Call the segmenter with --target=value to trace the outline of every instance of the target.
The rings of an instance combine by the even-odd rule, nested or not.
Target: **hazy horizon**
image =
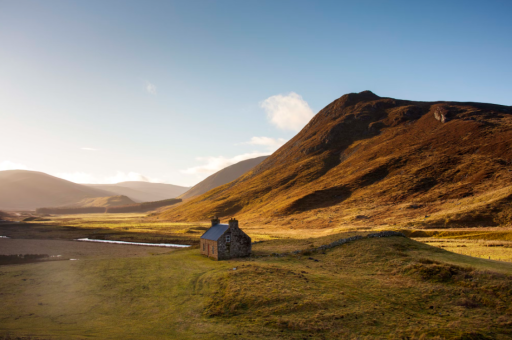
[[[78,183],[114,183],[131,180],[167,183],[190,187],[222,168],[247,159],[270,154],[291,138],[322,108],[345,93],[369,90],[380,96],[423,101],[441,100],[483,102],[510,105],[512,44],[510,40],[512,24],[508,18],[512,4],[505,2],[430,2],[426,3],[365,1],[356,3],[291,1],[242,3],[233,1],[214,2],[204,1],[188,2],[80,1],[0,1],[0,119],[3,129],[0,135],[0,170],[23,169],[39,171]]]

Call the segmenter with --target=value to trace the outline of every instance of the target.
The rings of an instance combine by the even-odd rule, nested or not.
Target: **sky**
[[[190,186],[224,167],[249,158],[270,154],[292,137],[321,109],[344,94],[369,90],[383,97],[428,101],[442,100],[487,102],[512,106],[512,1],[208,1],[102,1],[50,1],[0,0],[0,170],[23,169],[40,171],[79,183],[114,183],[127,180],[140,180]]]

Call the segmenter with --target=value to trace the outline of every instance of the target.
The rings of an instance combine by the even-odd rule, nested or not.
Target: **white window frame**
[[[227,235],[226,236],[226,242],[229,243],[230,243],[231,239],[231,235],[229,234]]]

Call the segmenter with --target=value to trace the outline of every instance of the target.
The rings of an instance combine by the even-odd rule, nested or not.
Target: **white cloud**
[[[82,147],[81,150],[92,151],[97,151],[97,149],[93,148],[86,147]]]
[[[282,138],[260,137],[252,137],[250,141],[249,142],[245,142],[244,144],[257,145],[266,146],[269,150],[274,151],[276,150],[287,142],[288,141]]]
[[[153,84],[147,81],[146,82],[146,90],[149,94],[156,95],[157,93],[157,87]]]
[[[306,101],[299,94],[292,92],[287,95],[276,95],[268,98],[259,104],[265,111],[270,122],[279,128],[285,130],[299,131],[301,129],[310,121],[314,114]]]
[[[7,160],[0,163],[0,171],[7,170],[32,170],[23,164],[21,164],[13,162]]]
[[[245,160],[262,156],[267,155],[269,153],[254,152],[238,155],[231,158],[227,158],[222,156],[216,157],[200,157],[196,159],[200,161],[206,162],[206,164],[186,169],[180,172],[187,174],[193,174],[197,175],[201,177],[205,177],[214,173],[226,167]]]
[[[107,176],[98,176],[83,172],[65,173],[59,173],[55,176],[77,183],[86,184],[113,184],[126,181],[140,181],[156,183],[162,183],[165,182],[157,178],[148,177],[136,172],[125,172],[117,171],[115,175]]]

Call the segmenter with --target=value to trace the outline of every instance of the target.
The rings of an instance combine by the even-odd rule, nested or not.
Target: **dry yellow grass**
[[[445,249],[445,250],[459,254],[498,261],[512,262],[512,241],[493,241],[469,239],[422,238],[417,240],[421,242],[429,244],[429,245]]]
[[[5,296],[0,314],[0,335],[49,337],[53,339],[80,339],[84,337],[102,339],[163,338],[202,339],[206,337],[214,339],[256,339],[403,338],[418,339],[422,338],[459,339],[475,335],[503,339],[510,337],[512,311],[509,304],[512,264],[466,256],[401,237],[359,240],[322,253],[315,253],[314,248],[341,238],[367,234],[371,228],[355,225],[309,230],[293,225],[283,227],[267,225],[242,226],[257,243],[253,245],[254,258],[217,262],[200,257],[194,249],[136,258],[118,258],[114,252],[112,258],[92,257],[75,262],[45,263],[0,267],[0,290]],[[77,233],[100,234],[104,236],[146,238],[150,234],[164,239],[184,235],[195,241],[207,226],[203,223],[178,223],[147,221],[143,215],[108,215],[64,216],[34,226],[33,230],[25,225],[22,230],[36,236],[51,235],[74,237]],[[464,232],[491,235],[493,230],[437,231],[437,236],[458,237]],[[422,241],[461,241],[452,238],[422,237]],[[302,250],[302,255],[278,257],[272,254]],[[426,234],[432,231],[419,230],[413,232]]]

